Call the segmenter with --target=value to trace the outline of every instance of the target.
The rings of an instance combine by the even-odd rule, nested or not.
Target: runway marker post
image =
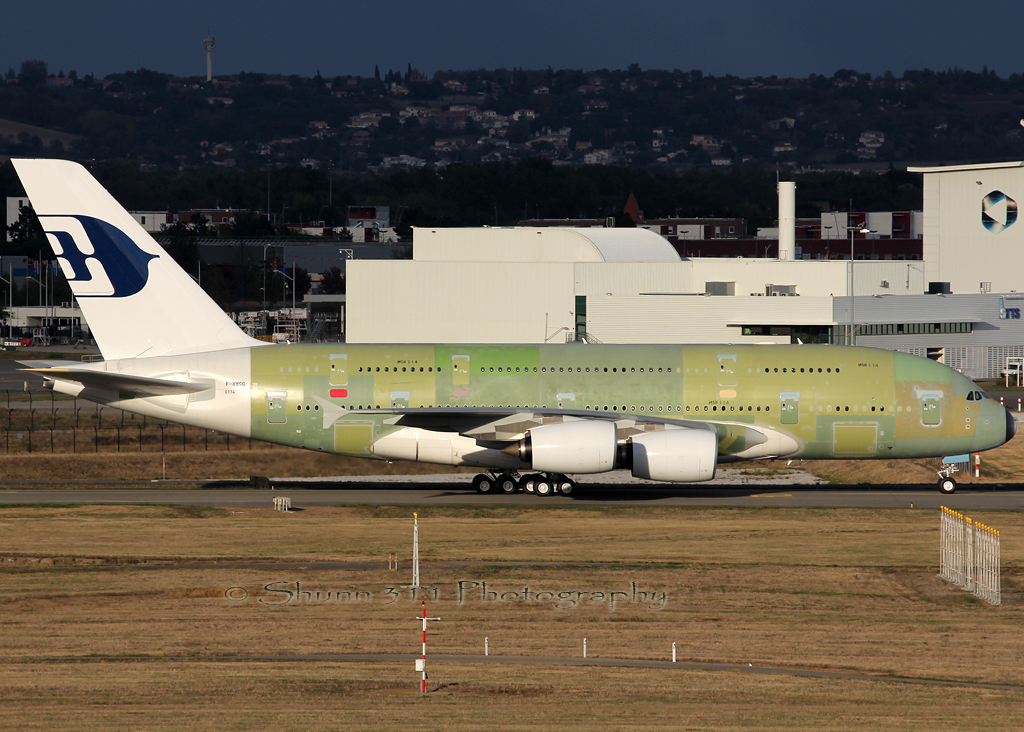
[[[418,526],[418,513],[414,513],[414,525],[413,548],[413,571],[412,588],[420,588],[419,561]]]
[[[426,695],[426,682],[427,678],[426,665],[426,651],[427,621],[440,621],[441,617],[432,617],[428,618],[426,614],[425,601],[422,605],[422,658],[416,660],[416,671],[421,672],[421,693]]]

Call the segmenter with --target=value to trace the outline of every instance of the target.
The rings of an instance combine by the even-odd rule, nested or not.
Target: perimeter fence
[[[0,454],[37,453],[190,452],[210,451],[263,450],[273,449],[273,444],[247,438],[236,437],[217,431],[183,425],[125,412],[74,398],[55,397],[53,392],[13,392],[0,390]]]

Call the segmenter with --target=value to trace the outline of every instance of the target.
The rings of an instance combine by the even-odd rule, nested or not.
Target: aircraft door
[[[735,387],[738,383],[737,355],[718,355],[719,371],[719,386],[726,387]]]
[[[470,384],[470,355],[452,355],[452,363],[453,385],[462,386]]]
[[[330,354],[330,384],[340,386],[347,385],[348,381],[347,376],[347,354]]]
[[[781,416],[780,420],[781,424],[797,424],[799,420],[799,393],[782,393],[780,396],[780,412]]]
[[[921,392],[919,398],[919,405],[922,424],[926,426],[936,426],[940,425],[942,420],[941,407],[941,402],[942,394],[939,392]]]
[[[267,407],[268,423],[273,424],[283,424],[287,422],[287,392],[277,391],[272,391],[267,393]]]

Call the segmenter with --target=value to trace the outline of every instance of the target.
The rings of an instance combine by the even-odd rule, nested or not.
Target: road
[[[383,483],[364,478],[343,484],[302,481],[275,481],[276,490],[240,488],[238,483],[222,483],[220,488],[182,489],[173,488],[61,489],[0,489],[0,505],[81,504],[177,504],[244,508],[271,507],[274,496],[288,496],[294,509],[330,506],[374,505],[446,506],[529,506],[560,507],[583,506],[749,507],[913,509],[936,509],[943,505],[960,511],[1024,510],[1024,485],[973,490],[962,489],[952,496],[941,495],[934,486],[886,486],[843,488],[797,485],[757,485],[714,488],[690,486],[662,486],[606,483],[583,487],[578,495],[542,497],[523,494],[478,495],[463,483]]]

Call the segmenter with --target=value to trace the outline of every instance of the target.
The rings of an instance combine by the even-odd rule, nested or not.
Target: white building
[[[414,229],[413,260],[362,260],[348,263],[349,342],[481,342],[532,343],[560,340],[585,332],[602,343],[791,342],[791,331],[744,336],[743,327],[833,326],[833,297],[848,294],[849,262],[702,258],[682,260],[665,238],[643,228],[506,228]],[[857,261],[856,291],[859,296],[919,293],[923,290],[923,271],[895,261]]]
[[[165,225],[169,224],[167,211],[134,211],[129,213],[142,228],[151,233],[160,233]]]
[[[612,343],[734,343],[845,342],[852,327],[857,344],[914,352],[940,359],[976,378],[997,376],[1008,357],[1024,357],[1024,222],[1017,224],[1017,201],[1024,200],[1024,162],[918,169],[925,177],[924,211],[899,224],[912,227],[911,237],[923,232],[924,261],[876,260],[799,260],[780,242],[781,260],[702,258],[681,259],[664,238],[646,229],[544,228],[415,229],[413,261],[350,261],[348,283],[348,341],[353,342],[421,342],[534,343],[584,339]],[[871,213],[867,224],[880,236],[896,236],[892,214]],[[845,214],[829,214],[832,237],[848,236]],[[790,228],[795,220],[791,209],[779,218]]]
[[[992,164],[907,169],[924,175],[924,261],[926,282],[947,282],[953,294],[976,293],[986,291],[1006,293],[1024,292],[1024,221],[1018,221],[1018,207],[1024,200],[1024,161]]]

